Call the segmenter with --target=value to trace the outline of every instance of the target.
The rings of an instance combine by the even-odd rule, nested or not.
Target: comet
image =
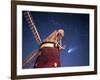
[[[74,52],[73,51],[77,48],[70,48],[69,50],[68,48],[68,53]]]

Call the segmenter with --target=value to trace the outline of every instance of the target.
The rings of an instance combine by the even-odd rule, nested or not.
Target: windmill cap
[[[63,29],[59,29],[58,32],[59,33],[60,33],[63,38],[64,35],[64,30]]]

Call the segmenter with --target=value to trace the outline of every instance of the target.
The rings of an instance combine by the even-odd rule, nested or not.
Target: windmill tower
[[[63,36],[64,38],[64,31],[65,30],[61,29],[56,30],[53,32],[42,41],[41,40],[41,39],[35,25],[30,12],[25,12],[24,14],[28,23],[33,34],[36,40],[36,41],[40,47],[40,49],[36,52],[32,52],[32,54],[27,57],[23,62],[23,66],[24,65],[26,64],[34,58],[37,57],[35,63],[33,67],[35,68],[39,68],[54,67],[59,67],[60,65],[60,50],[65,48],[62,46],[62,41],[61,43]]]

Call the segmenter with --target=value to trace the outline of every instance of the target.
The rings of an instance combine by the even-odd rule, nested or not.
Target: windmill
[[[56,30],[53,32],[42,41],[37,30],[34,22],[32,18],[31,12],[27,11],[28,12],[24,12],[24,17],[25,15],[26,21],[27,21],[32,32],[35,38],[38,45],[39,45],[40,49],[36,51],[34,51],[30,54],[26,58],[22,63],[23,67],[24,66],[29,63],[32,59],[35,59],[35,62],[33,66],[34,68],[38,68],[53,67],[59,67],[60,65],[60,50],[65,48],[62,46],[62,39],[64,36],[64,31],[65,30],[61,29]]]

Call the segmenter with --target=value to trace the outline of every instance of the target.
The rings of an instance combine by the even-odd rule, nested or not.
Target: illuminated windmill
[[[61,41],[64,35],[64,31],[65,30],[61,29],[56,30],[53,32],[47,37],[42,41],[41,40],[41,39],[35,25],[30,12],[25,12],[24,14],[31,30],[36,40],[36,41],[40,47],[41,48],[37,51],[33,51],[30,55],[29,53],[29,57],[28,55],[27,57],[23,62],[23,66],[24,66],[29,63],[32,59],[36,58],[35,63],[33,66],[34,68],[38,68],[53,67],[59,67],[60,65],[60,50],[65,48],[62,46],[62,41]]]

